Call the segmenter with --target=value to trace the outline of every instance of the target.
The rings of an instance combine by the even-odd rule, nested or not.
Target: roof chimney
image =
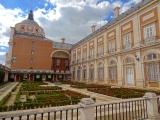
[[[60,39],[62,40],[62,43],[65,43],[65,38]]]
[[[95,27],[97,26],[93,25],[90,27],[92,28],[92,32],[95,32]]]
[[[120,7],[116,6],[118,7],[116,7],[112,10],[114,10],[114,17],[115,19],[118,15],[119,17],[119,11]]]

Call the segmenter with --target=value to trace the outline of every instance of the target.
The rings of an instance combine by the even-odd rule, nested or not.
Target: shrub
[[[8,106],[6,105],[4,106],[3,107],[3,111],[7,111],[8,110]]]
[[[11,104],[9,107],[9,111],[12,111],[13,107]]]

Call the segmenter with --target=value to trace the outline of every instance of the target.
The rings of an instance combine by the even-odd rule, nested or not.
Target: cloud
[[[0,64],[4,64],[5,63],[5,59],[6,53],[4,52],[0,52]]]
[[[7,48],[3,47],[0,47],[0,49],[4,49],[3,50]]]

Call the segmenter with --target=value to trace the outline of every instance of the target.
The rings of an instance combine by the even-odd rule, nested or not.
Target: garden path
[[[15,91],[11,93],[11,94],[10,98],[6,101],[5,105],[13,105],[16,97],[17,92],[18,92],[21,85],[21,82],[17,87]]]
[[[12,83],[7,83],[6,86],[5,86],[1,88],[0,89],[0,100],[6,95],[10,92],[11,92],[14,87],[15,86],[19,83],[17,82],[10,82]]]
[[[87,91],[87,89],[79,89],[70,87],[70,85],[68,84],[63,84],[59,86],[63,88],[63,90],[69,90],[79,92],[83,94],[89,95],[92,99],[93,98],[95,97],[96,99],[96,103],[104,103],[113,101],[118,100],[122,100],[119,98],[117,98],[105,95],[93,92]],[[47,82],[48,84],[48,86],[55,86],[54,83]]]

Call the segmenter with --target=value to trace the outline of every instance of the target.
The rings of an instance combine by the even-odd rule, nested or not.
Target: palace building
[[[95,31],[95,25],[92,26],[92,33],[74,45],[71,49],[71,66],[70,66],[72,74],[72,80],[81,82],[98,83],[113,85],[126,86],[152,87],[160,87],[160,62],[159,64],[160,58],[160,0],[142,0],[137,4],[121,14],[119,14],[119,7],[114,8],[114,19]]]
[[[32,10],[31,9],[28,15],[28,19],[16,24],[15,27],[11,27],[11,30],[9,42],[9,51],[6,55],[6,66],[11,69],[10,79],[11,78],[13,78],[13,81],[18,81],[21,79],[26,79],[31,81],[40,79],[45,80],[66,80],[70,79],[69,63],[70,61],[70,50],[72,46],[72,44],[65,43],[65,39],[63,38],[62,37],[62,42],[55,42],[45,37],[45,33],[43,29],[38,24],[34,19]]]
[[[9,51],[6,55],[6,67],[11,68],[11,72],[9,77],[14,81],[18,81],[21,79],[26,79],[31,81],[40,79],[45,80],[70,80],[80,82],[105,84],[123,86],[155,87],[160,87],[160,62],[159,64],[160,58],[160,0],[142,0],[137,4],[126,11],[120,15],[120,8],[118,7],[114,8],[114,19],[106,24],[100,28],[96,30],[96,26],[94,25],[91,27],[92,33],[81,40],[74,45],[66,43],[64,38],[62,38],[62,42],[55,42],[45,37],[44,30],[34,21],[33,16],[32,9],[30,12],[27,19],[21,22],[16,24],[15,27],[11,27],[11,33],[9,43]]]

